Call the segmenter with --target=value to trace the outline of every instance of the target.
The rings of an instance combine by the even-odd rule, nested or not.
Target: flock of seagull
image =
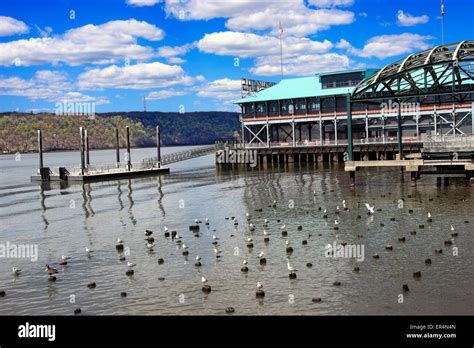
[[[288,239],[288,227],[279,220],[275,220],[280,226],[281,236],[286,238],[285,244],[286,248],[286,264],[289,279],[296,279],[298,270],[291,265],[289,257],[294,250]],[[163,230],[164,237],[175,242],[183,256],[189,256],[190,248],[184,243],[184,238],[176,231],[171,231],[165,226]],[[125,274],[133,277],[136,264],[126,260],[124,241],[119,237],[116,242],[115,248],[119,255],[119,261],[127,261]],[[245,215],[247,230],[251,232],[251,236],[244,237],[248,250],[254,249],[254,241],[257,222],[248,211]],[[156,248],[154,232],[148,229],[144,231],[146,248],[150,253]],[[219,242],[220,238],[213,234],[212,239],[212,246],[214,255],[217,261],[222,257],[222,251]],[[349,211],[346,200],[342,200],[342,210],[337,205],[335,211],[334,230],[338,230],[340,222],[338,216],[343,211]],[[55,282],[59,270],[47,264],[44,270],[50,282]],[[262,225],[263,229],[262,236],[265,243],[270,243],[269,219],[264,219]],[[202,276],[201,282],[203,293],[210,293],[212,289],[208,279]],[[259,280],[256,284],[256,298],[261,299],[266,296],[262,284]],[[199,234],[202,221],[195,219],[193,225],[189,226],[189,230],[195,234]],[[368,215],[375,215],[381,208],[376,209],[374,204],[364,203]],[[459,236],[452,224],[450,228],[452,238],[444,241],[445,246],[451,245],[454,237]],[[257,256],[261,265],[267,265],[266,252],[260,251]],[[248,261],[245,257],[242,261],[241,272],[245,273],[249,272]],[[62,266],[67,264],[71,257],[62,254],[58,264]],[[317,208],[322,214],[322,218],[328,221],[329,217],[327,209]],[[194,266],[198,268],[202,266],[201,257],[196,254]],[[85,253],[88,258],[92,258],[94,251],[89,247],[85,247]],[[239,223],[236,217],[225,217],[226,220],[231,220],[235,228]],[[16,276],[20,276],[22,270],[13,266],[12,273]],[[428,212],[426,221],[431,224],[433,220],[432,214]],[[414,271],[413,278],[421,278],[421,271]],[[409,291],[408,284],[402,284],[402,291]],[[204,222],[209,231],[210,222],[207,217]],[[96,283],[88,283],[87,288],[95,288]],[[393,250],[393,246],[387,244],[384,250]],[[234,313],[233,307],[228,307],[225,312]],[[277,200],[268,207],[277,208]],[[443,249],[436,249],[434,254],[441,254]],[[424,264],[428,265],[432,263],[431,259],[426,259]],[[405,237],[399,237],[398,242],[405,242]],[[361,269],[355,266],[353,271],[357,273]],[[321,298],[313,298],[313,302],[320,302]],[[158,264],[164,263],[163,259],[159,257]],[[73,313],[78,314],[82,310],[76,309]],[[296,226],[298,231],[302,231],[302,226]],[[309,269],[313,265],[308,262],[306,265]],[[361,203],[357,201],[357,208],[361,208]],[[308,241],[304,239],[301,244],[306,245]],[[373,258],[378,259],[379,255],[374,253]],[[311,238],[312,234],[308,232],[307,239]],[[341,285],[338,280],[333,285]],[[4,296],[5,292],[1,291],[0,296]],[[125,297],[126,293],[121,292],[121,296]],[[413,214],[413,210],[409,209],[409,214]],[[424,225],[419,225],[419,228],[424,228]],[[417,231],[411,231],[412,236]],[[262,212],[261,208],[255,211]],[[362,218],[358,214],[357,219]],[[357,238],[363,238],[359,234]],[[234,233],[229,236],[234,237]]]

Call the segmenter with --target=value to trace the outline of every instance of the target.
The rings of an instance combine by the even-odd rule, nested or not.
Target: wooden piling
[[[88,166],[90,165],[89,148],[89,143],[88,132],[86,128],[85,133],[85,141],[86,157],[86,166]]]
[[[85,148],[84,135],[84,131],[83,127],[80,127],[80,146],[81,164],[81,175],[84,175],[85,169],[85,159],[84,152]]]
[[[42,135],[42,131],[40,130],[37,131],[38,140],[38,144],[39,162],[39,168],[41,174],[43,167],[43,152]]]
[[[127,155],[127,170],[130,171],[131,169],[131,161],[130,144],[130,133],[129,128],[130,127],[126,126],[126,137]]]
[[[161,140],[160,127],[158,124],[156,127],[156,131],[157,155],[157,162],[158,168],[161,168]]]
[[[118,168],[120,165],[120,153],[119,136],[119,132],[118,128],[115,128],[116,147],[116,167]]]

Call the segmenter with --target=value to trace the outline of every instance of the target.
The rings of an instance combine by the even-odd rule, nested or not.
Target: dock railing
[[[439,152],[474,151],[474,134],[458,134],[454,135],[427,135],[423,137],[423,152]]]

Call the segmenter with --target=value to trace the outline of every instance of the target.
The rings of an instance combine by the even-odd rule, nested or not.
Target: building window
[[[351,72],[353,73],[348,73],[329,75],[321,76],[321,83],[323,89],[332,88],[336,88],[356,86],[364,77],[364,72]]]

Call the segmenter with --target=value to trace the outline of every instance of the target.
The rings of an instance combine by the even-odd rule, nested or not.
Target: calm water
[[[1,224],[0,243],[33,244],[38,246],[38,260],[0,258],[0,290],[6,290],[7,296],[0,299],[0,314],[69,315],[79,306],[86,315],[225,314],[225,307],[233,306],[238,314],[474,314],[474,256],[474,189],[464,186],[463,181],[455,181],[448,187],[436,188],[434,178],[423,177],[416,189],[402,182],[398,170],[375,170],[357,173],[357,188],[352,190],[342,167],[289,167],[263,171],[253,170],[245,172],[216,171],[213,155],[171,165],[171,175],[82,185],[40,187],[28,180],[38,164],[36,155],[22,155],[20,162],[9,156],[0,156],[0,190]],[[335,241],[365,245],[365,260],[325,257],[324,246]],[[78,164],[79,153],[46,153],[44,162],[50,166]],[[126,262],[121,262],[114,245],[119,236],[130,250],[128,260],[137,263],[134,277],[125,276]],[[189,247],[189,256],[185,258],[175,242],[163,236],[163,226],[178,232]],[[289,280],[284,242],[288,239],[295,250],[290,257],[291,265],[299,270],[297,279]],[[91,152],[92,163],[111,163],[114,158],[114,151]],[[195,218],[203,220],[210,218],[210,227],[202,226],[198,239],[188,229]],[[155,230],[155,252],[147,251],[144,239],[144,229]],[[57,282],[49,283],[43,270],[46,262],[58,268]],[[154,155],[154,149],[136,149],[131,152],[134,162]],[[266,295],[263,301],[255,299],[256,281],[262,282]],[[206,296],[201,290],[201,275],[208,279],[213,291]],[[213,233],[219,237],[220,260],[215,259],[212,242]],[[269,220],[270,243],[263,243],[263,226],[265,217]],[[382,211],[368,217],[365,202],[375,203]],[[397,302],[404,282],[411,287],[402,304]],[[257,230],[250,232],[244,216],[249,211]],[[335,208],[345,199],[350,211],[343,211],[336,217]],[[444,241],[451,238],[450,224],[460,236],[453,238],[453,245],[445,246]],[[262,267],[256,257],[261,250],[265,252],[268,264]],[[57,265],[61,255],[72,256],[67,266]],[[251,235],[255,241],[253,251],[246,248],[246,239]],[[240,271],[244,257],[248,260],[249,273],[245,274]],[[280,225],[287,224],[288,238],[281,237]],[[202,268],[194,268],[195,255],[201,255]],[[13,265],[24,271],[16,278],[11,271]],[[326,221],[317,207],[327,208],[329,217]],[[87,245],[96,251],[90,259],[84,249]],[[413,279],[412,272],[422,271],[421,280]],[[163,153],[178,151],[184,148],[164,148]],[[224,217],[237,216],[238,226]],[[433,216],[432,224],[426,222],[428,210]],[[86,285],[95,280],[96,289],[88,289]],[[312,303],[312,297],[321,297],[321,303]],[[334,221],[337,217],[340,230],[334,230]],[[386,244],[393,244],[393,251],[385,251]],[[458,247],[459,256],[453,256],[453,247]],[[399,236],[406,236],[406,243],[398,242]],[[432,265],[425,265],[425,258],[432,258]],[[435,255],[434,249],[443,249],[442,255]],[[360,267],[360,273],[352,272],[355,265]],[[278,201],[276,208],[269,207],[274,200]],[[399,208],[399,199],[404,199],[403,208]],[[120,296],[122,291],[129,293],[125,299]],[[164,264],[157,264],[158,258],[164,258]],[[377,252],[381,259],[371,258]],[[332,285],[340,280],[341,286]]]

